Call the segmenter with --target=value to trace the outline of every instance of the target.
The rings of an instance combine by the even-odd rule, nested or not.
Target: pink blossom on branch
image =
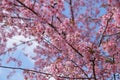
[[[2,24],[0,24],[0,55],[4,55],[8,52],[15,52],[16,48],[21,46],[14,42],[14,47],[7,49],[7,43],[8,39],[10,39],[15,36],[21,35],[27,38],[34,38],[34,40],[26,41],[22,41],[21,44],[26,44],[31,47],[36,41],[37,45],[33,48],[34,57],[30,57],[34,62],[34,70],[25,69],[21,68],[1,67],[6,68],[23,70],[24,79],[36,79],[47,80],[53,76],[56,80],[64,80],[68,79],[72,80],[77,79],[88,79],[88,80],[92,79],[97,80],[99,79],[104,80],[108,78],[112,78],[111,74],[116,78],[115,74],[119,74],[120,66],[120,35],[120,6],[119,8],[120,3],[119,0],[100,0],[102,1],[96,0],[3,0],[0,6],[3,9],[0,13],[0,20]],[[16,58],[9,57],[6,63],[13,62],[17,62],[19,67],[23,64]],[[103,7],[105,12],[101,15]]]

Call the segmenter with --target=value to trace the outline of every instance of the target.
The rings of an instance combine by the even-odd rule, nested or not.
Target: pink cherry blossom
[[[32,70],[21,68],[23,64],[21,59],[11,56],[6,60],[6,63],[9,64],[12,62],[17,63],[17,67],[6,67],[0,66],[0,67],[4,68],[8,68],[18,70],[23,70],[23,76],[25,80],[48,80],[52,77],[57,80],[77,80],[75,79],[84,80],[105,80],[109,78],[112,79],[113,77],[117,79],[116,74],[120,74],[120,17],[120,0],[2,0],[2,3],[0,3],[0,56],[17,52],[16,50],[21,49],[18,47],[23,45],[22,52],[28,53],[24,55],[29,59],[33,61],[34,66]],[[7,48],[9,40],[17,36],[23,36],[27,39],[31,39],[29,41],[23,40],[13,43],[13,47]],[[33,46],[30,53],[26,51],[27,47],[30,47]],[[8,75],[8,77],[12,76],[14,72]],[[33,52],[33,56],[29,55]],[[2,66],[2,58],[0,63]]]

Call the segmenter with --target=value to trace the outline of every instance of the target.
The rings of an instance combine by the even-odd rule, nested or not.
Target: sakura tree
[[[30,69],[21,68],[22,62],[20,65],[18,59],[10,57],[8,61],[12,61],[18,63],[18,67],[12,67],[1,65],[0,67],[5,68],[16,69],[23,70],[24,80],[49,80],[50,77],[54,77],[57,80],[105,80],[109,78],[115,80],[119,78],[120,72],[120,0],[2,0],[0,3],[0,23],[1,21],[0,28],[0,56],[5,55],[8,51],[10,55],[15,51],[18,46],[22,44],[26,44],[31,47],[36,41],[37,45],[33,48],[34,53],[34,57],[28,57],[35,61],[34,68],[29,70]],[[8,39],[21,35],[31,40],[26,41],[22,40],[20,44],[14,43],[14,47],[6,48],[7,43]]]

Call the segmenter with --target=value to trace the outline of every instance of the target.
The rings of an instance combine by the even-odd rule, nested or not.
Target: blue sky
[[[0,58],[2,61],[2,66],[17,67],[17,64],[16,63],[11,61],[12,62],[6,63],[6,62],[9,57],[12,57],[17,58],[17,59],[22,61],[22,67],[21,65],[22,68],[31,69],[33,68],[34,64],[32,60],[29,59],[31,58],[26,57],[23,50],[21,50],[25,47],[27,47],[28,51],[30,51],[27,53],[31,52],[32,48],[33,47],[28,47],[25,45],[22,45],[18,47],[16,51],[12,53],[11,51],[9,54],[9,52],[5,55],[0,56]],[[25,80],[23,78],[22,71],[20,70],[16,70],[16,72],[13,76],[8,79],[6,78],[8,74],[12,71],[11,69],[1,68],[0,69],[0,80]],[[18,41],[22,39],[25,40],[25,38],[21,37],[16,37],[13,39],[11,39],[7,42],[9,43],[7,47],[13,47],[12,44],[12,43],[17,41],[18,45],[20,42]],[[33,54],[32,53],[30,54],[29,55],[29,56]]]

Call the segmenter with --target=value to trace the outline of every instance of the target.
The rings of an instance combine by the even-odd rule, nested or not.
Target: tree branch
[[[30,71],[35,73],[39,73],[47,75],[53,75],[48,73],[37,71],[29,69],[22,68],[12,67],[4,66],[0,66],[1,68],[12,69],[25,71]]]
[[[33,12],[34,14],[38,16],[38,14],[33,10],[18,0],[16,1],[18,2],[26,8]],[[81,56],[83,57],[83,55],[76,49],[69,43],[65,40],[68,45],[76,52]],[[54,25],[50,23],[47,23],[50,27],[54,29],[59,35],[61,35]],[[72,2],[71,1],[73,0],[70,0],[70,4],[72,7]],[[72,11],[72,17],[73,15],[73,9]],[[74,20],[74,17],[71,18]]]
[[[17,0],[18,4],[19,3],[32,12],[36,15],[38,16],[38,13],[36,12],[32,9],[27,6],[23,3],[21,1]],[[76,49],[69,43],[65,40],[68,45],[76,52],[81,56],[83,57],[83,55]],[[49,23],[47,23],[50,27],[54,29],[59,35],[61,35],[53,24]],[[72,13],[72,18],[74,22],[74,18],[72,6],[72,0],[70,0],[71,9]]]
[[[107,23],[103,32],[99,43],[98,46],[99,48],[101,44],[104,37],[104,33],[105,33],[108,26],[110,20],[112,19],[113,13],[112,14],[108,20],[107,19]]]
[[[25,5],[25,4],[18,0],[15,0],[22,5],[23,5],[23,7],[27,8],[29,10],[35,14],[35,15],[39,16],[37,12],[36,12],[32,9]]]
[[[80,67],[79,66],[75,61],[71,60],[71,62],[75,64],[75,66],[77,66],[85,75],[89,80],[89,76],[88,76],[86,72],[85,74],[85,71]]]
[[[96,76],[95,67],[95,57],[92,61],[91,59],[92,65],[93,72],[94,80],[97,80]]]
[[[75,23],[74,16],[74,13],[72,5],[72,0],[70,0],[70,4],[69,2],[70,6],[71,15],[71,19],[74,26]]]
[[[62,37],[63,41],[64,39],[66,43],[77,53],[82,57],[84,57],[80,52],[69,43]],[[49,23],[48,24],[49,26],[55,30],[58,34],[58,35],[62,36],[61,35],[53,24]]]
[[[114,80],[116,80],[116,75],[114,73],[113,76]]]
[[[28,18],[17,16],[19,17],[13,16],[11,16],[11,18],[18,19],[27,20],[31,20],[29,21],[34,20],[32,18]],[[9,16],[0,16],[1,17],[7,18]]]
[[[119,32],[112,34],[108,35],[104,35],[104,37],[107,37],[116,35],[120,34],[120,32]]]
[[[31,70],[31,72],[43,74],[49,76],[47,75],[53,76],[53,74],[43,72],[30,69],[19,68],[15,67],[2,66],[0,66],[0,68],[12,69],[16,70],[29,71],[30,72]],[[79,77],[77,78],[73,77],[61,76],[55,76],[57,77],[65,79],[89,79],[87,78]],[[93,79],[93,77],[90,78]]]
[[[80,52],[69,43],[66,41],[67,44],[77,53],[82,57],[84,57]]]

